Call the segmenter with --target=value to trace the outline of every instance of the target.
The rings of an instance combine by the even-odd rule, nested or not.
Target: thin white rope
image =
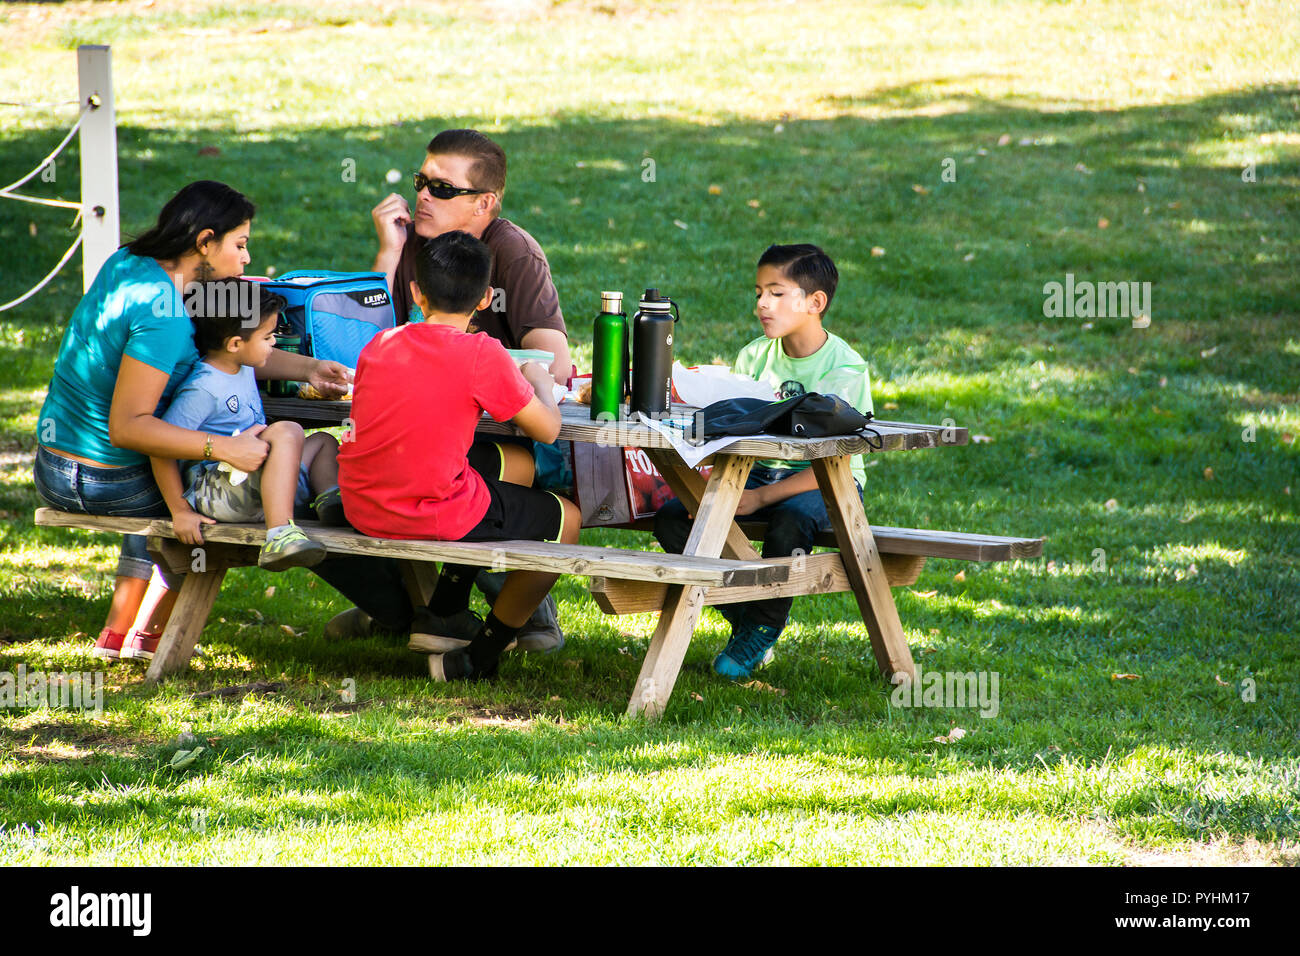
[[[0,198],[10,199],[48,206],[71,209],[80,211],[82,207],[80,203],[69,201],[40,198],[16,193],[4,193]]]
[[[10,309],[22,303],[37,293],[49,283],[80,246],[83,238],[82,234],[79,230],[77,236],[72,245],[49,273],[34,287],[22,296],[7,303],[0,305],[0,313]]]
[[[54,160],[77,132],[86,115],[93,107],[88,103],[82,108],[74,125],[58,146],[27,175],[0,190],[0,196],[7,196],[14,189],[22,185],[37,175]]]
[[[66,101],[44,103],[24,103],[9,101],[0,101],[0,106],[16,107],[23,108],[53,108],[79,104],[78,100]]]

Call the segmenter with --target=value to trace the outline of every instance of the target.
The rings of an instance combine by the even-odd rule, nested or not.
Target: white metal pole
[[[120,246],[120,231],[116,124],[111,69],[111,47],[104,45],[84,45],[78,47],[79,96],[82,107],[92,106],[80,128],[83,258],[83,292],[88,290],[101,266]]]

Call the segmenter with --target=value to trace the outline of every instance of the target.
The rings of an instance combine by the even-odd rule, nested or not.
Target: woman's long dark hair
[[[255,206],[246,196],[229,186],[220,182],[204,180],[191,183],[184,187],[162,208],[155,226],[125,245],[132,254],[162,260],[173,260],[195,250],[197,237],[204,231],[211,228],[217,240],[255,215]]]

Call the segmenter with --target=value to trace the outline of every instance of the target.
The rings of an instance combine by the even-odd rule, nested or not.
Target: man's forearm
[[[383,273],[390,292],[392,292],[395,275],[401,256],[401,247],[394,250],[386,250],[382,249],[377,253],[371,271]]]

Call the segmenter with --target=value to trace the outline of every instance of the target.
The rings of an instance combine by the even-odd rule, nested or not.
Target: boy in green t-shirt
[[[733,370],[771,385],[776,396],[782,399],[809,392],[838,395],[863,414],[873,412],[867,363],[847,343],[822,327],[836,288],[839,274],[829,255],[813,244],[771,245],[758,260],[756,281],[757,313],[765,334],[741,349]],[[736,514],[768,522],[762,555],[764,559],[811,552],[816,534],[831,528],[824,501],[809,463],[762,460],[754,465]],[[792,598],[773,599],[719,606],[719,610],[732,625],[732,638],[713,662],[715,673],[740,680],[771,659],[772,648],[787,623]],[[674,498],[656,516],[654,534],[666,551],[682,552],[692,524],[683,503]],[[860,491],[866,479],[862,456],[855,456],[851,467]]]

